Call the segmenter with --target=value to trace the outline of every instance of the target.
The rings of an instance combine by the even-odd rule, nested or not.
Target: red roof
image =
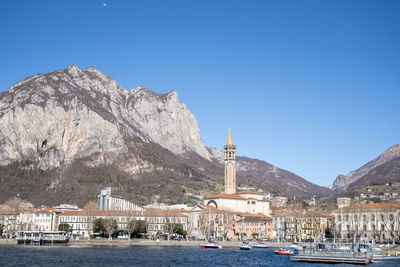
[[[205,208],[205,209],[218,210],[216,207],[209,205],[199,205],[201,206]]]
[[[342,208],[346,210],[351,209],[373,209],[392,208],[400,208],[400,203],[371,203],[369,204],[357,204],[345,207]]]
[[[211,196],[204,197],[204,199],[222,198],[233,199],[246,199],[238,195],[234,194],[227,194],[221,193],[219,194],[218,194]]]
[[[253,213],[243,212],[236,212],[235,214],[241,217],[260,217],[270,220],[268,219],[272,220],[272,218],[262,213],[252,214]]]

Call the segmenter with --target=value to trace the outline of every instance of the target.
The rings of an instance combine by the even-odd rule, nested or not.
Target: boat
[[[202,244],[201,243],[200,248],[204,248],[204,249],[208,248],[213,249],[222,249],[222,246],[218,244],[214,243],[209,243],[205,244]]]
[[[289,246],[287,246],[293,249],[298,251],[300,250],[304,250],[305,246],[303,246],[298,243],[293,243]]]
[[[240,250],[249,250],[252,248],[248,245],[242,245],[238,248],[240,248]]]
[[[268,245],[260,243],[258,244],[256,244],[252,246],[254,249],[261,249],[268,248]]]
[[[290,247],[283,247],[285,248],[281,248],[273,252],[276,254],[281,255],[290,255],[294,254],[294,249]]]

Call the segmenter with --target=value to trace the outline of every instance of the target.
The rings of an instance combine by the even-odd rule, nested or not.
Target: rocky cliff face
[[[335,180],[332,186],[332,190],[337,191],[341,191],[346,190],[349,185],[355,182],[364,176],[372,170],[391,160],[395,158],[400,157],[400,144],[396,144],[398,145],[393,146],[388,149],[383,153],[373,160],[364,165],[358,169],[354,171],[349,172],[349,174],[345,175],[339,175]]]
[[[130,91],[119,86],[113,78],[92,67],[81,70],[73,64],[66,69],[45,74],[34,75],[18,82],[0,96],[0,178],[1,190],[0,202],[7,199],[8,195],[23,194],[30,199],[34,190],[38,199],[50,199],[54,202],[63,201],[70,201],[81,204],[86,200],[94,198],[102,186],[113,185],[113,191],[128,198],[146,203],[156,194],[163,195],[162,201],[186,201],[185,196],[192,196],[201,191],[210,191],[223,182],[223,152],[215,148],[206,148],[202,141],[196,119],[193,115],[179,99],[175,91],[161,95],[141,87]],[[302,178],[261,161],[238,157],[239,180],[251,183],[268,183],[266,190],[275,190],[287,195],[300,197],[309,195],[321,190],[328,190],[307,182]]]
[[[172,91],[164,95],[159,95],[145,88],[129,91],[119,86],[113,78],[91,67],[82,71],[77,66],[73,65],[66,69],[46,74],[39,74],[23,80],[14,85],[0,98],[0,164],[4,165],[20,159],[36,157],[40,160],[40,167],[46,169],[68,164],[71,160],[98,154],[92,165],[113,163],[116,155],[127,151],[128,147],[125,138],[135,136],[146,142],[154,142],[176,154],[183,155],[188,152],[194,152],[207,159],[212,157],[201,140],[200,133],[195,117],[179,100],[176,92]]]

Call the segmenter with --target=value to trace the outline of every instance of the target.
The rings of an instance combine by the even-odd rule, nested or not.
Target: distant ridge
[[[354,171],[349,172],[349,174],[345,175],[339,175],[335,180],[331,188],[332,190],[337,191],[342,191],[346,190],[349,185],[355,182],[361,178],[366,175],[372,170],[389,161],[396,158],[400,157],[400,143],[391,147],[384,152],[376,158],[370,161],[358,169]]]

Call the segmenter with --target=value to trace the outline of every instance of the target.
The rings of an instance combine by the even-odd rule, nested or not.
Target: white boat
[[[206,244],[201,244],[200,247],[203,248],[219,249],[222,249],[222,246],[218,244],[214,243],[208,243]]]
[[[292,243],[289,247],[293,248],[295,250],[299,251],[304,250],[304,247],[297,243]]]
[[[248,245],[242,245],[238,248],[240,248],[240,250],[249,250],[252,248]]]
[[[261,249],[268,248],[268,245],[264,244],[263,244],[259,243],[261,244],[256,244],[252,246],[253,248],[257,249]]]

